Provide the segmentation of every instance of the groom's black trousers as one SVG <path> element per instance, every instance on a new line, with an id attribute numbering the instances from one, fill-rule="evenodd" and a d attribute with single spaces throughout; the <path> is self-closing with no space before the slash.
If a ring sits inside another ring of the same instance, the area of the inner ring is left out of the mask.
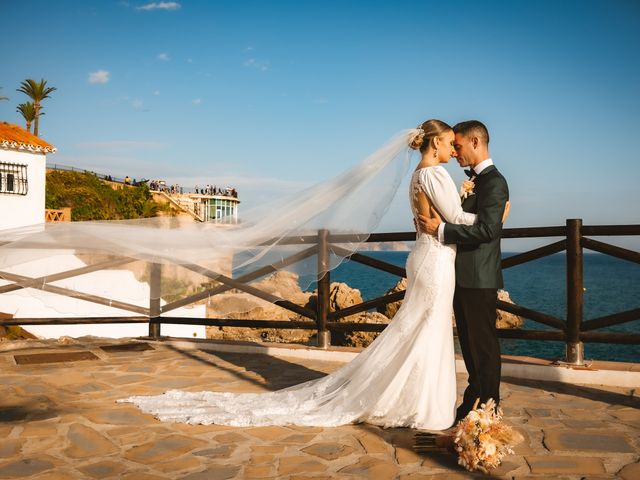
<path id="1" fill-rule="evenodd" d="M 482 404 L 492 397 L 498 404 L 500 399 L 499 394 L 501 367 L 500 347 L 497 336 L 496 323 L 497 289 L 473 288 L 464 288 L 456 286 L 453 303 L 459 340 L 463 356 L 468 373 L 468 385 L 464 393 L 463 402 L 458 409 L 458 418 L 464 417 L 472 408 L 477 397 Z"/>

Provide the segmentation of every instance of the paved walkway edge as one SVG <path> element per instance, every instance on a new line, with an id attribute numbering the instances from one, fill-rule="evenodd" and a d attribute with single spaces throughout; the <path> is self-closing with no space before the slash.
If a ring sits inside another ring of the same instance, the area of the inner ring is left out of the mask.
<path id="1" fill-rule="evenodd" d="M 511 377 L 545 381 L 552 381 L 573 384 L 599 385 L 632 388 L 640 387 L 640 371 L 630 371 L 622 369 L 612 369 L 589 367 L 570 367 L 563 365 L 555 365 L 550 362 L 541 362 L 536 359 L 535 363 L 526 357 L 515 357 L 511 356 L 507 359 L 503 359 L 502 370 L 502 377 Z M 273 356 L 339 362 L 349 362 L 359 353 L 359 349 L 351 348 L 340 348 L 322 349 L 297 345 L 263 344 L 244 342 L 197 341 L 179 339 L 168 339 L 159 340 L 184 350 L 203 350 L 213 352 L 265 354 Z M 461 373 L 467 373 L 462 358 L 456 358 L 456 372 Z M 610 364 L 615 362 L 606 362 Z"/>
<path id="2" fill-rule="evenodd" d="M 578 369 L 559 365 L 532 365 L 502 362 L 502 377 L 510 377 L 523 378 L 533 380 L 552 381 L 573 384 L 582 384 L 612 386 L 628 388 L 635 388 L 640 387 L 640 372 L 619 370 L 612 370 L 589 368 L 582 368 Z M 456 365 L 463 362 L 460 360 L 456 360 Z M 462 367 L 464 370 L 464 363 Z"/>

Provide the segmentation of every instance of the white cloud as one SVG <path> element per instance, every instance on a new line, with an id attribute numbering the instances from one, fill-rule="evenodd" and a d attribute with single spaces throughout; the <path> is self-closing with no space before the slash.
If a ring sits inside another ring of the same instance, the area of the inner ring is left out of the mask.
<path id="1" fill-rule="evenodd" d="M 267 71 L 270 69 L 270 65 L 269 61 L 262 60 L 258 60 L 254 58 L 249 58 L 251 59 L 246 60 L 243 65 L 249 68 L 253 68 L 257 69 L 261 71 Z"/>
<path id="2" fill-rule="evenodd" d="M 195 99 L 191 102 L 195 105 L 200 105 L 202 103 L 202 99 L 200 98 L 196 98 L 198 99 Z"/>
<path id="3" fill-rule="evenodd" d="M 143 101 L 138 99 L 134 99 L 131 103 L 131 106 L 135 109 L 142 109 L 143 105 Z"/>
<path id="4" fill-rule="evenodd" d="M 158 96 L 160 95 L 160 91 L 159 90 L 155 90 L 153 93 L 153 95 Z"/>
<path id="5" fill-rule="evenodd" d="M 136 10 L 148 11 L 157 10 L 177 10 L 181 8 L 181 4 L 174 2 L 152 2 L 147 4 L 136 7 Z"/>
<path id="6" fill-rule="evenodd" d="M 169 61 L 169 56 L 168 54 L 163 52 L 157 55 L 157 59 L 163 61 Z"/>
<path id="7" fill-rule="evenodd" d="M 192 58 L 188 58 L 187 61 L 189 63 L 193 63 L 193 59 Z"/>
<path id="8" fill-rule="evenodd" d="M 110 78 L 110 72 L 105 70 L 100 70 L 93 72 L 88 73 L 88 82 L 91 84 L 105 84 L 109 82 Z"/>

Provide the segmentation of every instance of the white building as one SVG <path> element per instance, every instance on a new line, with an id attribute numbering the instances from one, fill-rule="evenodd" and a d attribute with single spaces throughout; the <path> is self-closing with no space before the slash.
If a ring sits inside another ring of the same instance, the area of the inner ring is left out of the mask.
<path id="1" fill-rule="evenodd" d="M 238 223 L 238 207 L 240 202 L 236 196 L 217 194 L 213 195 L 201 194 L 190 194 L 190 197 L 194 199 L 198 206 L 198 211 L 201 217 L 207 222 L 211 222 L 219 224 L 234 224 Z"/>
<path id="2" fill-rule="evenodd" d="M 45 220 L 45 194 L 46 154 L 56 151 L 55 147 L 16 125 L 0 121 L 0 213 L 0 230 L 42 224 Z"/>
<path id="3" fill-rule="evenodd" d="M 57 151 L 53 146 L 16 125 L 0 122 L 0 230 L 45 224 L 45 212 L 46 154 Z M 130 312 L 36 289 L 25 288 L 0 294 L 0 315 L 10 318 L 55 318 L 132 315 Z M 136 279 L 132 272 L 125 270 L 102 270 L 60 281 L 55 284 L 75 290 L 122 300 L 128 303 L 144 306 L 149 305 L 149 285 Z M 77 336 L 90 335 L 106 337 L 125 337 L 146 335 L 149 331 L 147 323 L 121 324 L 40 325 L 26 326 L 26 330 L 42 338 L 57 338 L 61 336 Z M 62 272 L 87 265 L 71 252 L 65 255 L 59 252 L 33 262 L 1 269 L 36 279 L 45 271 Z M 162 335 L 205 338 L 205 327 L 195 325 L 162 325 Z M 171 312 L 174 316 L 205 317 L 205 305 L 197 305 L 191 308 L 184 307 Z M 0 287 L 12 283 L 0 277 Z"/>

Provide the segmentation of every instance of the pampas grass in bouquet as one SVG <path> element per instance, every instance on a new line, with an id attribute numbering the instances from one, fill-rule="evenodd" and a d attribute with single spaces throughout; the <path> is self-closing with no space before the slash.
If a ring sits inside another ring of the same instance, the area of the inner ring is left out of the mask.
<path id="1" fill-rule="evenodd" d="M 455 448 L 458 453 L 458 463 L 470 471 L 478 470 L 486 474 L 501 464 L 502 458 L 508 454 L 513 454 L 513 447 L 523 441 L 523 436 L 502 421 L 502 412 L 500 408 L 496 408 L 494 400 L 490 399 L 478 407 L 479 398 L 469 414 L 457 424 L 453 432 Z"/>

